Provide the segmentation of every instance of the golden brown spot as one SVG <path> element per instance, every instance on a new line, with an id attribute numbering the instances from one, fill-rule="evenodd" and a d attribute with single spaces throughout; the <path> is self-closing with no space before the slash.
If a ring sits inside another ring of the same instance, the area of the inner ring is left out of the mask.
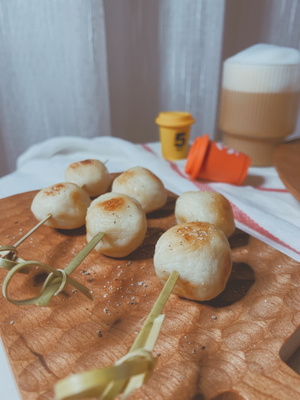
<path id="1" fill-rule="evenodd" d="M 182 224 L 177 230 L 176 232 L 178 237 L 181 238 L 187 242 L 194 244 L 197 241 L 201 241 L 203 244 L 209 241 L 211 237 L 211 233 L 214 229 L 213 225 L 205 222 L 193 222 L 191 223 L 187 223 L 186 225 Z"/>
<path id="2" fill-rule="evenodd" d="M 179 276 L 174 289 L 174 293 L 180 293 L 188 298 L 189 298 L 193 299 L 197 290 L 197 285 L 192 284 L 190 281 L 186 280 Z M 164 274 L 164 275 L 159 278 L 165 283 L 169 277 L 169 274 L 165 273 Z"/>
<path id="3" fill-rule="evenodd" d="M 197 285 L 192 284 L 190 281 L 182 279 L 180 276 L 176 283 L 176 285 L 181 292 L 184 292 L 185 296 L 186 296 L 189 298 L 193 298 L 195 293 L 197 290 Z"/>
<path id="4" fill-rule="evenodd" d="M 79 164 L 84 165 L 88 165 L 93 163 L 93 161 L 89 159 L 81 161 L 80 160 Z"/>
<path id="5" fill-rule="evenodd" d="M 81 195 L 80 195 L 79 191 L 75 191 L 71 193 L 71 198 L 74 203 L 75 204 L 79 203 L 81 199 Z"/>
<path id="6" fill-rule="evenodd" d="M 109 212 L 112 211 L 116 211 L 120 210 L 124 207 L 125 203 L 125 202 L 124 198 L 120 197 L 116 197 L 111 199 L 98 203 L 97 206 L 98 207 L 104 209 L 104 210 Z"/>
<path id="7" fill-rule="evenodd" d="M 76 169 L 80 167 L 82 165 L 88 165 L 92 164 L 93 161 L 89 159 L 81 161 L 78 162 L 75 162 L 69 165 L 69 168 Z"/>
<path id="8" fill-rule="evenodd" d="M 48 189 L 44 191 L 45 195 L 52 196 L 54 196 L 63 189 L 64 189 L 65 185 L 62 183 L 60 183 L 52 186 Z"/>

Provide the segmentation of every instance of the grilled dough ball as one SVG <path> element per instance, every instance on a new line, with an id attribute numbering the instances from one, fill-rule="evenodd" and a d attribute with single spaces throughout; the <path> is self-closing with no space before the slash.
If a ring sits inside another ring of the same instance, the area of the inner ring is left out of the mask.
<path id="1" fill-rule="evenodd" d="M 73 183 L 66 182 L 62 183 L 59 183 L 43 189 L 37 193 L 33 200 L 31 207 L 31 211 L 38 220 L 43 220 L 50 212 L 52 216 L 46 223 L 48 225 L 54 228 L 63 229 L 73 229 L 84 225 L 86 213 L 91 201 L 87 193 L 81 188 Z"/>
<path id="2" fill-rule="evenodd" d="M 147 226 L 147 222 L 145 213 L 140 204 L 135 199 L 123 194 L 111 192 L 100 196 L 92 202 L 88 210 L 86 218 L 87 240 L 89 241 L 99 232 L 105 233 L 104 237 L 95 248 L 99 252 L 109 256 L 118 258 L 127 256 L 141 245 L 145 237 Z"/>
<path id="3" fill-rule="evenodd" d="M 232 268 L 231 254 L 231 250 L 227 239 L 223 232 L 215 225 L 204 222 L 192 222 L 184 224 L 175 225 L 164 233 L 157 242 L 154 255 L 154 265 L 156 274 L 161 281 L 165 282 L 174 269 L 180 275 L 173 291 L 173 292 L 182 297 L 193 300 L 202 301 L 210 300 L 218 295 L 224 290 Z"/>
<path id="4" fill-rule="evenodd" d="M 139 201 L 146 214 L 158 209 L 164 206 L 167 200 L 167 192 L 161 180 L 157 176 L 147 169 L 142 167 L 137 166 L 127 170 L 117 177 L 113 182 L 112 187 L 112 191 L 129 195 Z"/>
<path id="5" fill-rule="evenodd" d="M 98 160 L 93 159 L 89 159 L 83 161 L 75 162 L 69 165 L 65 172 L 65 179 L 66 181 L 75 183 L 79 186 L 83 188 L 88 193 L 90 197 L 95 197 L 100 195 L 106 192 L 110 184 L 112 179 L 106 167 L 103 163 Z"/>
<path id="6" fill-rule="evenodd" d="M 175 210 L 175 216 L 178 224 L 195 221 L 209 222 L 218 226 L 225 234 L 228 238 L 235 230 L 235 225 L 233 213 L 230 203 L 223 195 L 217 192 L 209 191 L 189 191 L 180 195 L 176 201 Z"/>

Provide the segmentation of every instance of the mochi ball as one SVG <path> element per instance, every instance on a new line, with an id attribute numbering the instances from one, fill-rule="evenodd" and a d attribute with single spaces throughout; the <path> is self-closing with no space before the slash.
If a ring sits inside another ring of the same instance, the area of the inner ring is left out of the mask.
<path id="1" fill-rule="evenodd" d="M 112 178 L 107 169 L 104 163 L 98 160 L 92 159 L 88 159 L 83 161 L 75 162 L 69 165 L 65 172 L 65 179 L 66 181 L 75 183 L 82 188 L 88 193 L 90 197 L 95 197 L 100 195 L 106 192 L 112 180 Z"/>
<path id="2" fill-rule="evenodd" d="M 138 200 L 145 212 L 147 214 L 164 206 L 167 200 L 167 192 L 161 180 L 149 170 L 145 168 L 137 166 L 127 170 L 118 176 L 113 182 L 112 187 L 112 191 L 126 194 Z"/>
<path id="3" fill-rule="evenodd" d="M 100 196 L 92 202 L 87 212 L 86 219 L 87 240 L 89 241 L 99 232 L 105 233 L 104 237 L 95 248 L 98 252 L 111 257 L 120 258 L 126 256 L 138 248 L 142 243 L 145 237 L 147 229 L 147 224 L 146 215 L 139 202 L 133 198 L 123 194 L 113 192 L 109 192 Z"/>
<path id="4" fill-rule="evenodd" d="M 210 191 L 187 191 L 180 195 L 176 201 L 175 208 L 175 216 L 178 224 L 195 221 L 209 222 L 217 225 L 225 234 L 228 238 L 235 230 L 235 223 L 232 208 L 230 202 L 221 193 Z"/>
<path id="5" fill-rule="evenodd" d="M 164 284 L 173 270 L 179 272 L 179 277 L 175 286 L 173 292 L 183 298 L 199 301 L 207 301 L 217 296 L 224 290 L 232 269 L 231 249 L 228 241 L 224 233 L 216 225 L 205 222 L 191 222 L 189 223 L 176 225 L 171 228 L 162 234 L 156 244 L 154 256 L 154 267 L 157 276 Z"/>
<path id="6" fill-rule="evenodd" d="M 59 183 L 43 189 L 38 192 L 32 201 L 31 210 L 37 220 L 41 221 L 50 213 L 51 217 L 45 224 L 58 229 L 74 229 L 84 225 L 87 209 L 91 203 L 91 199 L 85 191 L 74 183 L 64 182 L 63 183 Z"/>

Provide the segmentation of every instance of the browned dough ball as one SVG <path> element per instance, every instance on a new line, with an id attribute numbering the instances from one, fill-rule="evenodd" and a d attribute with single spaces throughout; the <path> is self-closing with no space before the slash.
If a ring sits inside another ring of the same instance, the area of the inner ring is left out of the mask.
<path id="1" fill-rule="evenodd" d="M 98 160 L 92 159 L 89 159 L 81 161 L 72 163 L 68 167 L 65 172 L 65 179 L 66 181 L 75 183 L 79 186 L 83 188 L 88 193 L 90 197 L 95 197 L 100 195 L 106 192 L 112 180 L 112 178 L 107 169 L 104 163 Z"/>
<path id="2" fill-rule="evenodd" d="M 147 229 L 147 222 L 145 213 L 138 201 L 126 195 L 114 192 L 110 192 L 100 196 L 92 202 L 87 212 L 86 220 L 87 240 L 89 241 L 99 232 L 105 233 L 104 237 L 94 249 L 99 252 L 111 257 L 120 258 L 126 256 L 138 248 L 142 243 L 145 237 Z"/>
<path id="3" fill-rule="evenodd" d="M 167 280 L 172 271 L 177 271 L 180 275 L 173 291 L 176 294 L 184 298 L 199 301 L 204 301 L 212 299 L 221 293 L 224 289 L 231 272 L 232 267 L 231 252 L 230 246 L 224 233 L 215 225 L 204 222 L 192 222 L 184 224 L 176 225 L 165 232 L 159 239 L 156 244 L 154 256 L 154 265 L 156 274 L 163 283 Z"/>
<path id="4" fill-rule="evenodd" d="M 142 167 L 137 166 L 127 170 L 117 177 L 113 182 L 112 187 L 112 191 L 126 194 L 138 200 L 144 210 L 147 214 L 164 206 L 167 200 L 167 192 L 161 180 L 157 176 L 147 169 Z"/>
<path id="5" fill-rule="evenodd" d="M 221 193 L 210 191 L 187 191 L 180 195 L 176 201 L 175 210 L 175 216 L 178 224 L 187 222 L 198 221 L 213 223 L 223 230 L 223 231 L 228 238 L 235 230 L 235 225 L 233 213 L 230 203 Z"/>
<path id="6" fill-rule="evenodd" d="M 59 183 L 43 189 L 38 192 L 34 198 L 31 206 L 31 210 L 35 217 L 40 221 L 44 219 L 49 213 L 53 216 L 45 223 L 53 228 L 62 229 L 74 229 L 84 225 L 87 209 L 91 203 L 91 199 L 85 191 L 74 183 L 64 182 L 63 183 Z"/>

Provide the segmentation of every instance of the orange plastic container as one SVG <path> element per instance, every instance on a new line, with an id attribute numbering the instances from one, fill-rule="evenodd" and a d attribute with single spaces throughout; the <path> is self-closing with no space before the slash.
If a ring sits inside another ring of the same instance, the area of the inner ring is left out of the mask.
<path id="1" fill-rule="evenodd" d="M 210 140 L 208 133 L 203 136 L 196 138 L 189 151 L 185 168 L 185 172 L 190 175 L 190 179 L 202 179 L 239 185 L 243 182 L 247 175 L 248 169 L 250 165 L 250 157 L 240 152 L 238 152 L 219 143 Z"/>

